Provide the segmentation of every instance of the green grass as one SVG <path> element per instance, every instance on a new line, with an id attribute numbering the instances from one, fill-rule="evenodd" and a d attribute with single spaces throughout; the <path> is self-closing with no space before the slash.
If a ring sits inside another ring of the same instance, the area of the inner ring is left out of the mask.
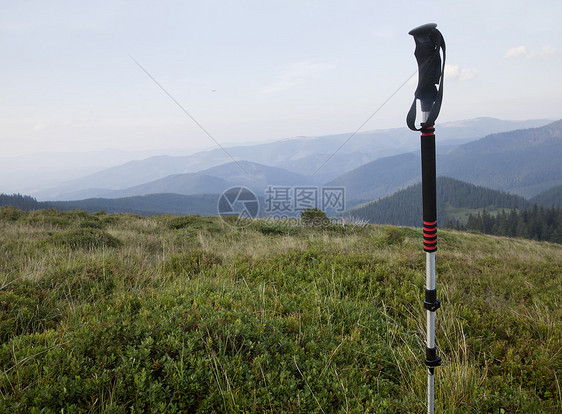
<path id="1" fill-rule="evenodd" d="M 474 209 L 467 207 L 453 207 L 448 202 L 445 206 L 445 212 L 447 219 L 451 220 L 453 219 L 461 224 L 466 225 L 467 222 L 470 215 L 476 216 L 478 213 L 482 213 L 483 208 L 478 208 Z M 500 208 L 493 206 L 489 206 L 485 208 L 487 213 L 494 217 L 502 211 L 510 212 L 510 209 L 504 208 Z"/>
<path id="2" fill-rule="evenodd" d="M 257 413 L 325 413 L 334 412 L 409 413 L 425 411 L 426 376 L 424 363 L 425 311 L 422 305 L 425 280 L 425 260 L 420 229 L 377 226 L 359 227 L 334 225 L 318 227 L 256 221 L 241 229 L 218 218 L 90 214 L 49 210 L 28 213 L 0 208 L 0 413 L 146 412 Z M 437 258 L 437 287 L 442 306 L 437 313 L 437 342 L 444 365 L 436 369 L 436 413 L 553 413 L 561 411 L 562 341 L 562 245 L 441 230 Z"/>

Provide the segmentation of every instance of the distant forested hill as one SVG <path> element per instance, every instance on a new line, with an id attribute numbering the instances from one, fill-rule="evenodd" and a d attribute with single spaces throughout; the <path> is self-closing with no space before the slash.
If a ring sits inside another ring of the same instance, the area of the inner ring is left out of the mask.
<path id="1" fill-rule="evenodd" d="M 557 243 L 562 243 L 562 208 L 558 207 L 551 208 L 539 207 L 535 203 L 532 208 L 518 211 L 514 209 L 507 212 L 503 210 L 494 215 L 490 214 L 485 210 L 474 215 L 470 214 L 466 224 L 461 225 L 459 224 L 449 223 L 450 227 L 455 227 L 460 230 L 475 230 L 487 234 L 512 237 L 521 237 L 541 241 L 547 241 Z"/>
<path id="2" fill-rule="evenodd" d="M 29 196 L 0 194 L 0 206 L 12 206 L 25 211 L 53 208 L 63 211 L 78 209 L 88 212 L 104 211 L 108 213 L 130 213 L 148 216 L 163 214 L 185 215 L 194 214 L 206 216 L 217 215 L 217 203 L 219 198 L 218 194 L 189 195 L 171 194 L 152 194 L 144 196 L 127 197 L 114 199 L 94 198 L 84 200 L 40 202 Z"/>
<path id="3" fill-rule="evenodd" d="M 0 194 L 0 206 L 7 206 L 7 205 L 23 210 L 28 211 L 37 210 L 50 207 L 46 204 L 48 203 L 39 202 L 34 198 L 30 196 L 18 194 Z"/>
<path id="4" fill-rule="evenodd" d="M 529 200 L 533 204 L 537 204 L 544 207 L 561 206 L 562 208 L 562 185 L 552 188 L 541 193 Z"/>
<path id="5" fill-rule="evenodd" d="M 216 194 L 194 195 L 166 194 L 149 194 L 151 195 L 127 197 L 114 199 L 95 198 L 75 201 L 60 201 L 48 202 L 53 207 L 60 210 L 65 210 L 80 209 L 89 212 L 93 212 L 102 210 L 109 213 L 127 212 L 147 216 L 162 214 L 184 215 L 193 214 L 205 216 L 213 215 L 217 215 L 217 203 L 220 196 Z"/>
<path id="6" fill-rule="evenodd" d="M 442 225 L 458 215 L 466 212 L 466 210 L 508 208 L 523 209 L 529 207 L 529 202 L 522 197 L 491 189 L 471 184 L 447 177 L 437 177 L 438 222 Z M 357 207 L 349 211 L 349 215 L 367 220 L 372 223 L 411 226 L 419 226 L 422 221 L 422 192 L 421 183 L 418 183 L 387 197 Z"/>

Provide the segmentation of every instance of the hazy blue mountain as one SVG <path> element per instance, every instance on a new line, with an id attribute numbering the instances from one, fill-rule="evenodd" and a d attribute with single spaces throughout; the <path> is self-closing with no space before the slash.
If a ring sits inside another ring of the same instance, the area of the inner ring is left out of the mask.
<path id="1" fill-rule="evenodd" d="M 299 186 L 311 184 L 309 178 L 280 168 L 267 166 L 247 161 L 238 161 L 224 164 L 196 173 L 175 174 L 147 183 L 121 190 L 114 190 L 100 195 L 100 197 L 112 198 L 151 194 L 156 193 L 173 193 L 186 195 L 203 194 L 219 194 L 230 187 L 237 186 L 244 186 L 249 188 L 257 194 L 263 194 L 268 185 Z"/>
<path id="2" fill-rule="evenodd" d="M 297 137 L 264 144 L 228 148 L 228 152 L 238 160 L 245 160 L 260 163 L 265 165 L 281 167 L 303 175 L 319 175 L 323 174 L 337 176 L 344 171 L 348 171 L 365 163 L 379 158 L 416 150 L 417 146 L 416 136 L 407 127 L 401 128 L 383 129 L 361 132 L 354 134 L 349 132 L 319 137 Z M 445 146 L 458 145 L 494 133 L 544 125 L 552 121 L 547 120 L 517 121 L 506 121 L 490 118 L 479 118 L 471 120 L 446 123 L 442 124 L 437 139 L 439 143 Z M 220 155 L 221 149 L 207 152 L 206 156 Z"/>
<path id="3" fill-rule="evenodd" d="M 199 151 L 182 149 L 138 150 L 127 151 L 114 149 L 108 149 L 100 151 L 80 152 L 39 152 L 9 157 L 0 157 L 0 192 L 36 192 L 42 189 L 58 185 L 62 182 L 92 174 L 104 169 L 123 164 L 133 160 L 139 160 L 166 153 L 174 153 L 178 155 L 188 155 Z"/>
<path id="4" fill-rule="evenodd" d="M 530 197 L 562 183 L 562 121 L 558 121 L 542 127 L 508 132 L 490 135 L 482 139 L 464 144 L 447 153 L 437 155 L 437 174 L 447 176 L 475 184 Z M 381 159 L 366 164 L 339 177 L 327 184 L 345 186 L 348 200 L 373 200 L 391 194 L 399 189 L 421 180 L 421 164 L 419 151 Z"/>
<path id="5" fill-rule="evenodd" d="M 562 184 L 562 120 L 540 127 L 491 135 L 485 138 L 461 146 L 441 158 L 438 168 L 438 173 L 476 184 L 511 192 L 528 198 L 555 186 Z"/>
<path id="6" fill-rule="evenodd" d="M 112 190 L 100 188 L 88 188 L 84 189 L 60 194 L 55 198 L 59 201 L 78 200 L 93 198 L 115 198 L 119 196 L 114 197 L 110 194 L 121 190 Z M 143 194 L 134 194 L 137 195 L 145 195 Z"/>
<path id="7" fill-rule="evenodd" d="M 96 197 L 113 198 L 136 196 L 159 193 L 172 193 L 184 195 L 207 194 L 219 194 L 231 186 L 228 182 L 220 178 L 197 173 L 187 173 L 185 174 L 176 174 L 168 176 L 158 180 L 121 190 L 113 190 L 98 194 Z M 66 195 L 71 199 L 81 199 L 77 197 L 70 198 L 71 195 Z"/>
<path id="8" fill-rule="evenodd" d="M 419 154 L 412 152 L 379 159 L 361 166 L 328 183 L 329 186 L 341 186 L 345 187 L 347 200 L 368 201 L 376 199 L 392 193 L 402 187 L 415 183 L 421 179 Z"/>
<path id="9" fill-rule="evenodd" d="M 156 156 L 141 160 L 136 160 L 100 171 L 90 175 L 63 183 L 56 187 L 32 193 L 39 199 L 66 199 L 73 198 L 80 191 L 92 189 L 103 189 L 103 191 L 123 189 L 142 184 L 154 181 L 172 174 L 188 172 L 196 172 L 198 167 L 191 171 L 186 164 L 186 158 L 191 158 L 191 156 L 183 157 L 164 156 Z"/>
<path id="10" fill-rule="evenodd" d="M 281 168 L 268 166 L 252 162 L 244 161 L 238 161 L 225 164 L 202 171 L 201 174 L 217 177 L 229 182 L 233 186 L 244 186 L 249 188 L 259 194 L 263 194 L 269 185 L 276 186 L 302 186 L 311 185 L 311 178 L 291 172 Z"/>
<path id="11" fill-rule="evenodd" d="M 439 225 L 443 225 L 447 220 L 477 209 L 487 209 L 491 210 L 499 208 L 510 209 L 514 208 L 521 209 L 528 208 L 531 204 L 523 197 L 471 184 L 447 177 L 438 177 L 436 182 L 438 219 Z M 422 192 L 421 183 L 417 183 L 386 197 L 356 207 L 345 213 L 348 215 L 367 220 L 372 223 L 411 226 L 421 227 L 422 219 Z"/>
<path id="12" fill-rule="evenodd" d="M 94 188 L 60 194 L 57 200 L 78 200 L 88 198 L 115 198 L 144 195 L 158 193 L 173 193 L 185 195 L 204 194 L 219 194 L 228 188 L 234 186 L 244 186 L 249 188 L 257 194 L 263 194 L 268 185 L 297 186 L 310 185 L 312 179 L 280 168 L 242 161 L 223 164 L 197 173 L 173 174 L 157 180 L 123 189 L 115 190 Z"/>
<path id="13" fill-rule="evenodd" d="M 326 182 L 366 163 L 380 158 L 416 150 L 418 143 L 417 135 L 406 128 L 391 129 L 362 132 L 355 135 L 348 133 L 318 137 L 296 137 L 263 144 L 227 147 L 228 154 L 221 149 L 208 150 L 187 156 L 159 156 L 128 162 L 121 165 L 102 170 L 84 177 L 73 179 L 50 188 L 35 189 L 32 194 L 40 199 L 57 199 L 66 194 L 73 194 L 88 189 L 120 190 L 150 182 L 175 174 L 194 173 L 227 163 L 243 160 L 260 164 L 287 169 L 297 174 L 312 176 L 311 182 L 318 183 Z M 547 120 L 521 121 L 505 121 L 489 118 L 478 118 L 472 120 L 441 124 L 437 136 L 439 150 L 449 149 L 462 143 L 479 138 L 489 133 L 545 124 Z"/>

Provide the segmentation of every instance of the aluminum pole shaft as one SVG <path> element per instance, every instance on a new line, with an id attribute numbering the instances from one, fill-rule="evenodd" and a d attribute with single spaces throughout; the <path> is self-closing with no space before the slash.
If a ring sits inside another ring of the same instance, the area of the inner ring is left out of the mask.
<path id="1" fill-rule="evenodd" d="M 435 290 L 435 252 L 426 252 L 426 290 Z M 427 366 L 427 409 L 428 414 L 434 414 L 434 367 Z M 427 343 L 426 347 L 429 349 L 435 349 L 435 311 L 426 310 L 427 322 L 427 330 L 426 328 L 427 336 Z"/>
<path id="2" fill-rule="evenodd" d="M 435 155 L 435 138 L 433 125 L 425 125 L 430 112 L 422 111 L 422 135 L 421 139 L 422 151 L 422 188 L 423 194 L 424 248 L 426 252 L 426 287 L 424 305 L 426 312 L 427 323 L 426 328 L 426 353 L 427 379 L 427 414 L 434 414 L 434 396 L 435 392 L 434 367 L 440 365 L 440 359 L 436 354 L 435 331 L 435 313 L 440 304 L 436 297 L 435 264 L 435 252 L 437 248 L 436 176 Z"/>

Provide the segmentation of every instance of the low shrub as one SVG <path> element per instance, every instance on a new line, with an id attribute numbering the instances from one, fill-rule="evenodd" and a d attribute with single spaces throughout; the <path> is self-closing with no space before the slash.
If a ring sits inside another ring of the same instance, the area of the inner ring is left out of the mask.
<path id="1" fill-rule="evenodd" d="M 426 393 L 424 288 L 426 256 L 421 248 L 422 230 L 372 225 L 348 236 L 342 224 L 320 227 L 305 226 L 296 219 L 296 237 L 284 234 L 284 229 L 258 219 L 243 228 L 228 225 L 219 218 L 140 217 L 126 214 L 104 216 L 46 211 L 26 213 L 15 221 L 1 221 L 0 246 L 0 413 L 145 412 L 243 412 L 247 413 L 320 412 L 423 413 Z M 562 250 L 559 245 L 441 230 L 441 245 L 436 266 L 438 296 L 443 304 L 436 315 L 436 342 L 444 365 L 436 370 L 436 411 L 478 413 L 552 413 L 560 411 L 561 322 L 560 294 Z M 100 229 L 81 226 L 98 218 L 125 239 L 125 248 L 101 250 L 95 246 L 121 245 Z M 176 230 L 167 226 L 176 219 L 186 225 Z M 68 229 L 56 228 L 55 220 L 68 221 Z"/>
<path id="2" fill-rule="evenodd" d="M 171 219 L 168 224 L 168 228 L 176 230 L 192 226 L 200 226 L 201 221 L 199 219 L 200 216 L 194 215 L 185 216 L 177 217 Z"/>
<path id="3" fill-rule="evenodd" d="M 0 220 L 12 221 L 16 221 L 21 217 L 27 214 L 26 212 L 11 206 L 3 206 L 1 207 L 0 208 Z"/>
<path id="4" fill-rule="evenodd" d="M 390 226 L 391 227 L 385 227 L 384 232 L 384 236 L 386 241 L 388 245 L 400 245 L 404 242 L 405 237 L 403 233 L 399 228 Z"/>
<path id="5" fill-rule="evenodd" d="M 299 231 L 299 222 L 295 220 L 291 221 L 277 220 L 271 220 L 257 220 L 252 222 L 250 228 L 255 230 L 265 235 L 296 235 Z"/>
<path id="6" fill-rule="evenodd" d="M 329 226 L 331 222 L 326 213 L 319 209 L 315 208 L 310 208 L 312 209 L 307 209 L 301 212 L 300 217 L 303 224 L 307 226 L 312 226 L 316 227 L 321 226 Z"/>
<path id="7" fill-rule="evenodd" d="M 20 280 L 10 285 L 9 288 L 0 290 L 0 343 L 6 342 L 10 339 L 19 335 L 40 332 L 46 329 L 54 328 L 63 314 L 62 307 L 57 301 L 52 291 L 43 288 L 36 283 L 26 280 Z"/>
<path id="8" fill-rule="evenodd" d="M 213 268 L 213 266 L 218 265 L 222 263 L 222 259 L 214 253 L 200 250 L 196 250 L 191 252 L 171 255 L 165 264 L 165 272 L 179 275 L 183 274 L 188 275 L 194 275 L 206 270 Z"/>
<path id="9" fill-rule="evenodd" d="M 79 227 L 82 228 L 94 228 L 101 229 L 103 228 L 103 224 L 99 219 L 95 220 L 93 219 L 90 219 L 80 222 Z"/>
<path id="10" fill-rule="evenodd" d="M 102 230 L 94 228 L 79 228 L 55 234 L 46 240 L 46 243 L 58 246 L 68 247 L 72 249 L 83 249 L 104 247 L 109 248 L 116 248 L 122 246 L 123 242 L 110 234 Z"/>

